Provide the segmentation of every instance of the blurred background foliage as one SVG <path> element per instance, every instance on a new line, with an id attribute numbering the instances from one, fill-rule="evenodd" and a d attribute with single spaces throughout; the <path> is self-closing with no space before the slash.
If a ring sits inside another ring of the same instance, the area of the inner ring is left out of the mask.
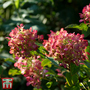
<path id="1" fill-rule="evenodd" d="M 29 90 L 33 90 L 33 87 L 31 86 L 26 87 L 26 81 L 24 77 L 22 75 L 18 75 L 19 72 L 14 70 L 15 68 L 13 66 L 14 62 L 15 62 L 11 55 L 9 53 L 8 41 L 4 38 L 8 36 L 9 36 L 10 31 L 16 27 L 18 25 L 22 23 L 24 24 L 26 29 L 31 27 L 36 30 L 38 30 L 38 34 L 43 34 L 46 39 L 47 37 L 47 33 L 50 33 L 50 30 L 56 31 L 63 27 L 63 28 L 70 24 L 79 24 L 79 18 L 80 20 L 79 13 L 83 12 L 82 11 L 83 7 L 89 4 L 90 2 L 90 0 L 0 0 L 0 78 L 3 77 L 12 77 L 14 78 L 13 89 L 11 90 L 25 90 L 25 89 Z M 73 32 L 80 33 L 80 31 L 75 29 L 69 29 L 68 32 Z M 2 90 L 1 83 L 1 79 L 0 82 L 0 90 Z M 17 72 L 17 75 L 14 76 L 14 72 Z M 9 72 L 8 71 L 13 68 L 14 69 Z M 54 90 L 59 90 L 57 89 L 56 89 Z M 34 90 L 36 90 L 35 88 Z"/>

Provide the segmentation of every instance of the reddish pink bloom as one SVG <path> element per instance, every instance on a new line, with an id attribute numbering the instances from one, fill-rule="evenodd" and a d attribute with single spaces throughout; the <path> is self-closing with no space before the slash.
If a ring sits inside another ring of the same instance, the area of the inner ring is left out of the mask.
<path id="1" fill-rule="evenodd" d="M 83 22 L 84 20 L 84 23 L 89 22 L 90 24 L 90 4 L 88 5 L 87 5 L 83 8 L 82 13 L 78 13 L 80 14 L 80 18 L 83 18 L 79 20 L 79 22 Z"/>
<path id="2" fill-rule="evenodd" d="M 88 46 L 88 41 L 83 39 L 84 35 L 82 34 L 83 35 L 78 34 L 76 35 L 73 33 L 68 34 L 67 31 L 62 28 L 59 33 L 59 31 L 56 32 L 56 33 L 52 31 L 51 30 L 51 34 L 49 35 L 47 36 L 49 36 L 48 40 L 44 40 L 43 45 L 45 48 L 45 49 L 50 53 L 46 55 L 49 57 L 53 57 L 56 61 L 57 59 L 60 63 L 60 67 L 61 65 L 61 64 L 66 68 L 68 63 L 69 64 L 72 62 L 76 64 L 77 65 L 79 65 L 82 60 L 83 62 L 86 58 L 85 51 L 85 47 Z"/>
<path id="3" fill-rule="evenodd" d="M 39 35 L 41 36 L 37 35 L 37 31 L 36 30 L 32 30 L 32 28 L 28 29 L 25 30 L 23 24 L 20 24 L 20 26 L 17 26 L 15 29 L 11 31 L 9 35 L 10 37 L 11 38 L 7 37 L 9 39 L 8 46 L 12 47 L 10 48 L 10 52 L 11 54 L 15 54 L 15 56 L 22 57 L 30 57 L 31 56 L 30 51 L 34 50 L 35 52 L 38 48 L 38 47 L 35 42 L 36 42 L 37 38 L 40 42 L 41 41 L 43 40 L 43 35 Z"/>
<path id="4" fill-rule="evenodd" d="M 29 67 L 27 67 L 26 73 L 23 75 L 26 77 L 27 81 L 27 86 L 31 84 L 33 86 L 38 88 L 42 87 L 40 86 L 41 84 L 41 80 L 40 79 L 42 75 L 43 67 L 41 66 L 41 62 L 38 60 L 34 58 L 33 59 L 32 61 L 31 59 L 31 66 L 30 64 L 29 62 L 27 66 L 30 65 Z"/>
<path id="5" fill-rule="evenodd" d="M 41 66 L 41 62 L 38 60 L 36 60 L 41 57 L 39 56 L 35 57 L 25 58 L 23 59 L 21 56 L 20 58 L 18 57 L 15 58 L 18 59 L 16 63 L 15 62 L 14 66 L 19 68 L 20 69 L 22 74 L 26 77 L 27 83 L 26 85 L 29 86 L 30 84 L 34 87 L 40 88 L 41 86 L 40 87 L 41 83 L 41 79 L 40 81 L 41 76 L 43 76 L 43 67 Z M 37 57 L 38 57 L 39 58 L 37 58 Z M 45 72 L 44 73 L 45 75 Z"/>

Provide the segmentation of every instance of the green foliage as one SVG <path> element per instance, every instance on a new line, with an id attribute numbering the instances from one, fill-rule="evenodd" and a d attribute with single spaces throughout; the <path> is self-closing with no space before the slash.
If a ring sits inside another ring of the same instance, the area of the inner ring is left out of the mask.
<path id="1" fill-rule="evenodd" d="M 68 71 L 66 74 L 66 80 L 68 85 L 71 86 L 72 86 L 72 82 L 71 75 Z"/>
<path id="2" fill-rule="evenodd" d="M 45 59 L 41 62 L 43 67 L 48 66 L 50 68 L 52 65 L 50 60 L 49 59 Z"/>
<path id="3" fill-rule="evenodd" d="M 47 82 L 46 84 L 47 88 L 50 88 L 53 82 Z"/>
<path id="4" fill-rule="evenodd" d="M 82 30 L 82 35 L 83 33 L 85 38 L 86 37 L 90 35 L 90 27 L 87 27 L 89 26 L 83 23 L 79 24 L 81 25 L 73 24 L 71 24 L 65 27 L 66 28 L 75 28 L 81 30 Z"/>
<path id="5" fill-rule="evenodd" d="M 71 24 L 65 27 L 66 29 L 69 28 L 76 28 L 80 30 L 82 30 L 82 29 L 79 25 L 75 24 Z"/>
<path id="6" fill-rule="evenodd" d="M 59 66 L 59 62 L 54 60 L 52 57 L 48 57 L 48 58 L 52 63 L 54 65 L 58 67 Z"/>
<path id="7" fill-rule="evenodd" d="M 71 63 L 70 66 L 70 71 L 72 75 L 76 74 L 80 69 L 80 66 L 76 66 L 75 64 Z"/>
<path id="8" fill-rule="evenodd" d="M 13 76 L 18 75 L 22 74 L 21 73 L 21 71 L 17 69 L 10 69 L 8 73 L 8 74 Z"/>
<path id="9" fill-rule="evenodd" d="M 72 89 L 75 90 L 80 90 L 79 82 L 78 78 L 79 79 L 78 73 L 80 70 L 80 66 L 76 66 L 75 64 L 71 63 L 70 66 L 70 71 L 66 73 L 66 81 L 67 83 L 66 88 L 69 90 L 69 89 L 72 90 Z"/>
<path id="10" fill-rule="evenodd" d="M 88 60 L 90 61 L 90 46 L 89 44 L 85 50 L 87 54 Z M 88 52 L 89 53 L 87 53 L 87 52 Z"/>

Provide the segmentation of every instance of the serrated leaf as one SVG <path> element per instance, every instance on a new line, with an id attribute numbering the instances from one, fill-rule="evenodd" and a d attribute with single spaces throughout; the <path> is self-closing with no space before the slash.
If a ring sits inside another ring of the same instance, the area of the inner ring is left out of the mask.
<path id="1" fill-rule="evenodd" d="M 48 59 L 44 59 L 41 63 L 41 64 L 43 67 L 46 66 L 51 67 L 52 65 L 51 66 L 51 61 Z"/>
<path id="2" fill-rule="evenodd" d="M 79 25 L 75 24 L 71 24 L 65 27 L 66 28 L 76 28 L 80 30 L 82 30 L 82 29 Z"/>

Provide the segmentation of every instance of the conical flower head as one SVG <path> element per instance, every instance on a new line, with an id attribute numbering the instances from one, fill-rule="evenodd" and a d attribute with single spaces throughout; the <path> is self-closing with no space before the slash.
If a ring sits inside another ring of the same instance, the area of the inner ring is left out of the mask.
<path id="1" fill-rule="evenodd" d="M 72 62 L 76 64 L 77 65 L 79 65 L 80 62 L 86 59 L 85 51 L 84 51 L 86 46 L 88 46 L 88 41 L 83 39 L 84 35 L 83 34 L 81 35 L 79 34 L 75 35 L 75 33 L 67 33 L 67 31 L 62 28 L 61 30 L 56 32 L 56 33 L 52 31 L 51 30 L 51 34 L 49 36 L 48 40 L 44 40 L 43 45 L 45 48 L 45 49 L 50 53 L 46 55 L 49 57 L 52 57 L 56 60 L 60 61 L 60 63 L 64 64 L 62 65 L 66 64 L 70 64 Z"/>
<path id="2" fill-rule="evenodd" d="M 15 54 L 15 56 L 24 57 L 30 57 L 31 55 L 30 56 L 30 51 L 34 50 L 34 51 L 38 49 L 38 47 L 35 42 L 36 42 L 37 38 L 39 41 L 43 40 L 43 35 L 37 35 L 37 30 L 32 30 L 32 28 L 28 29 L 25 30 L 23 24 L 20 24 L 20 26 L 17 26 L 15 29 L 11 31 L 9 35 L 10 37 L 11 38 L 7 37 L 9 39 L 8 46 L 10 46 L 10 52 L 11 54 Z"/>

